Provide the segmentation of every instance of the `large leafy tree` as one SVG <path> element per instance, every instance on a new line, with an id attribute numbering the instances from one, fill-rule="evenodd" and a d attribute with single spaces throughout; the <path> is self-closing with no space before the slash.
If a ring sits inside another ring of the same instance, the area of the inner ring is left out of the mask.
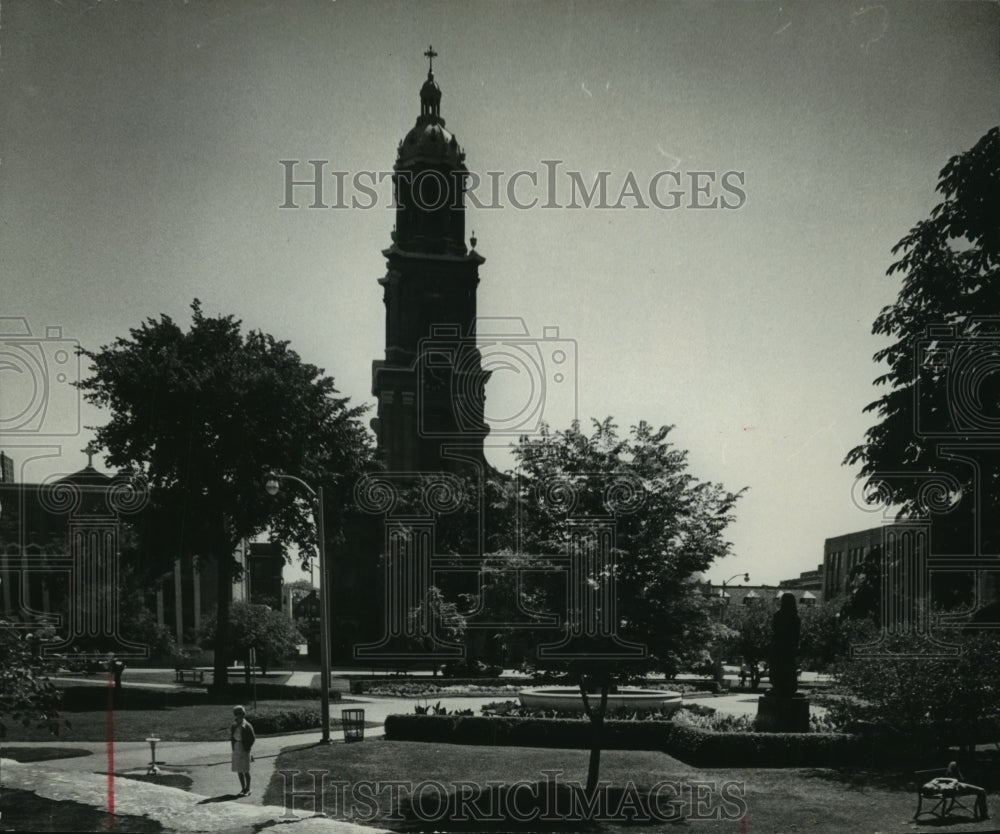
<path id="1" fill-rule="evenodd" d="M 602 730 L 610 687 L 634 675 L 671 666 L 675 657 L 700 639 L 709 642 L 717 625 L 690 578 L 731 552 L 724 534 L 739 496 L 716 484 L 699 481 L 687 471 L 687 454 L 667 441 L 671 426 L 657 429 L 642 421 L 623 437 L 611 418 L 593 422 L 593 432 L 587 435 L 576 422 L 567 431 L 544 431 L 535 438 L 522 438 L 514 450 L 518 474 L 515 491 L 519 523 L 521 552 L 553 557 L 581 553 L 578 580 L 594 593 L 571 591 L 561 604 L 553 601 L 553 610 L 565 609 L 571 639 L 565 647 L 569 672 L 576 678 L 593 731 L 587 789 L 593 791 L 598 783 Z M 593 557 L 610 543 L 598 527 L 610 517 L 614 519 L 614 544 L 602 552 L 613 559 Z M 620 649 L 605 639 L 610 632 L 618 635 Z M 638 653 L 628 645 L 644 647 Z M 581 629 L 584 620 L 592 626 Z"/>
<path id="2" fill-rule="evenodd" d="M 350 407 L 321 369 L 302 361 L 287 343 L 259 331 L 241 332 L 241 322 L 230 316 L 207 317 L 195 299 L 191 327 L 186 332 L 168 316 L 148 320 L 99 350 L 81 352 L 91 361 L 91 374 L 79 384 L 88 401 L 110 412 L 109 422 L 97 430 L 96 442 L 107 451 L 107 464 L 146 480 L 152 501 L 138 522 L 139 543 L 145 557 L 167 566 L 176 558 L 202 557 L 214 564 L 218 589 L 218 623 L 215 642 L 215 686 L 225 687 L 230 651 L 228 630 L 232 583 L 240 568 L 233 555 L 239 542 L 271 529 L 280 541 L 297 543 L 305 554 L 312 552 L 315 534 L 309 505 L 290 490 L 274 499 L 263 491 L 263 474 L 271 468 L 293 473 L 311 483 L 327 485 L 327 534 L 335 538 L 354 478 L 371 461 L 370 439 L 358 419 L 363 409 Z"/>
<path id="3" fill-rule="evenodd" d="M 891 340 L 874 358 L 888 367 L 875 381 L 885 392 L 867 407 L 880 421 L 866 432 L 865 442 L 850 451 L 844 463 L 861 466 L 861 474 L 879 482 L 882 499 L 899 507 L 902 518 L 920 515 L 946 504 L 961 493 L 967 499 L 973 495 L 972 466 L 941 453 L 940 443 L 995 442 L 1000 429 L 1000 330 L 997 320 L 1000 302 L 1000 128 L 992 128 L 971 149 L 952 158 L 941 171 L 937 188 L 943 199 L 926 219 L 919 221 L 892 250 L 899 258 L 887 272 L 903 279 L 896 302 L 884 308 L 873 323 L 873 333 Z M 1000 457 L 981 449 L 971 451 L 981 468 L 980 513 L 983 551 L 996 553 L 1000 544 L 1000 491 L 996 487 Z M 972 500 L 960 501 L 960 510 L 935 518 L 934 547 L 943 552 L 967 552 L 971 546 Z M 928 490 L 928 476 L 946 476 L 940 490 Z"/>

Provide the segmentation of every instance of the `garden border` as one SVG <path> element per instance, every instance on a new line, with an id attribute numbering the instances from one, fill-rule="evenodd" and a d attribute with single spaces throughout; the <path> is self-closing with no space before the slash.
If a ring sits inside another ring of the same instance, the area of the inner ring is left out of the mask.
<path id="1" fill-rule="evenodd" d="M 659 750 L 695 767 L 825 767 L 854 766 L 871 763 L 873 750 L 869 740 L 857 735 L 825 733 L 795 733 L 719 732 L 679 725 L 670 721 L 612 720 L 603 722 L 602 749 Z M 573 719 L 396 714 L 385 719 L 385 737 L 390 740 L 453 743 L 458 744 L 589 749 L 591 738 L 591 722 Z"/>

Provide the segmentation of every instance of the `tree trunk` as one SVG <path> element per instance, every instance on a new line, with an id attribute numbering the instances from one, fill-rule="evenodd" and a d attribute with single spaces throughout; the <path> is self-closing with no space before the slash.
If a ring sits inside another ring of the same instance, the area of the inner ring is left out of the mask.
<path id="1" fill-rule="evenodd" d="M 219 552 L 224 548 L 217 548 L 216 555 L 217 609 L 215 643 L 214 648 L 213 691 L 224 693 L 228 691 L 228 678 L 230 631 L 229 625 L 232 594 L 231 557 L 229 553 Z"/>
<path id="2" fill-rule="evenodd" d="M 592 797 L 598 786 L 604 721 L 607 709 L 607 701 L 611 683 L 610 674 L 601 675 L 600 685 L 601 689 L 600 705 L 595 709 L 591 706 L 586 690 L 585 678 L 581 674 L 580 687 L 585 710 L 591 722 L 591 747 L 589 759 L 586 792 L 588 797 Z"/>

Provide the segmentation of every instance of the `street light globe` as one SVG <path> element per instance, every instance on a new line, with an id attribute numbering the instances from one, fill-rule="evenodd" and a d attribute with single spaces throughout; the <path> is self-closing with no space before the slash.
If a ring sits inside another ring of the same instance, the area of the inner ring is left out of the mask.
<path id="1" fill-rule="evenodd" d="M 272 475 L 265 481 L 265 491 L 272 496 L 276 495 L 279 491 L 279 482 L 277 478 Z"/>

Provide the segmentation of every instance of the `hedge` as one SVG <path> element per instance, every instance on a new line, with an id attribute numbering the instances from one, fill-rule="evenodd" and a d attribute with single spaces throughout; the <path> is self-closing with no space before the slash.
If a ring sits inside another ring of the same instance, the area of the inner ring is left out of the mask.
<path id="1" fill-rule="evenodd" d="M 872 745 L 860 736 L 820 733 L 720 733 L 668 722 L 608 720 L 603 724 L 602 749 L 660 750 L 693 766 L 706 767 L 813 767 L 854 766 L 871 762 Z M 386 739 L 483 745 L 589 749 L 592 725 L 587 720 L 466 716 L 390 715 L 385 720 Z"/>
<path id="2" fill-rule="evenodd" d="M 308 708 L 281 710 L 263 710 L 247 714 L 247 719 L 257 735 L 280 734 L 302 730 L 320 729 L 322 723 L 320 710 Z"/>

